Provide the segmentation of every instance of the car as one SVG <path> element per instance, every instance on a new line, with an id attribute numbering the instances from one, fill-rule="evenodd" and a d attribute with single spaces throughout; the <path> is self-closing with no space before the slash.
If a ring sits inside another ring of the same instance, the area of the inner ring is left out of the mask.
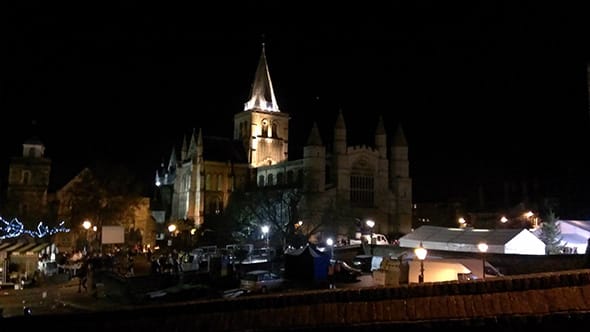
<path id="1" fill-rule="evenodd" d="M 367 273 L 372 271 L 372 262 L 373 256 L 371 255 L 356 255 L 352 261 L 353 267 Z"/>
<path id="2" fill-rule="evenodd" d="M 332 263 L 333 269 L 333 282 L 354 282 L 358 281 L 358 279 L 362 274 L 362 270 L 352 267 L 344 261 L 338 260 L 334 261 L 333 259 Z"/>
<path id="3" fill-rule="evenodd" d="M 266 293 L 269 291 L 279 289 L 282 287 L 285 280 L 278 275 L 270 271 L 266 270 L 254 270 L 246 273 L 240 280 L 240 288 L 245 290 L 251 293 L 258 293 L 256 292 Z"/>

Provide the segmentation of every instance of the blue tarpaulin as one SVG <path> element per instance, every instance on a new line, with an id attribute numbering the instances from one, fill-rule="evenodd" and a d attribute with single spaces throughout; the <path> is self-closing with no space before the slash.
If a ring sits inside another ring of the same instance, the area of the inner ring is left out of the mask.
<path id="1" fill-rule="evenodd" d="M 330 263 L 330 254 L 318 250 L 313 245 L 307 244 L 307 245 L 299 249 L 288 251 L 285 254 L 285 278 L 298 281 L 316 283 L 326 281 L 328 277 L 328 270 Z"/>

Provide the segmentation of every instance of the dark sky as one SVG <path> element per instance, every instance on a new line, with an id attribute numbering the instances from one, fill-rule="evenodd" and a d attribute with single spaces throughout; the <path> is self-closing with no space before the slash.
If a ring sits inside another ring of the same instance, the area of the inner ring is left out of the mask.
<path id="1" fill-rule="evenodd" d="M 109 5 L 69 4 L 60 8 L 28 2 L 1 8 L 2 63 L 0 77 L 0 105 L 4 132 L 1 145 L 3 184 L 9 157 L 19 154 L 23 140 L 36 133 L 46 145 L 47 156 L 53 160 L 53 186 L 58 186 L 86 165 L 105 158 L 128 165 L 148 184 L 162 158 L 168 159 L 170 148 L 195 128 L 203 128 L 205 135 L 231 136 L 233 115 L 243 109 L 264 40 L 271 74 L 280 108 L 291 115 L 291 150 L 298 149 L 309 132 L 312 121 L 318 121 L 322 135 L 328 140 L 338 109 L 343 110 L 351 144 L 372 144 L 378 114 L 384 117 L 390 138 L 399 122 L 403 125 L 410 148 L 411 173 L 416 201 L 444 198 L 473 183 L 487 179 L 537 176 L 554 181 L 569 173 L 584 174 L 590 129 L 586 67 L 589 58 L 588 23 L 583 6 L 471 1 L 461 6 L 434 1 L 394 1 L 386 4 L 328 8 L 283 6 L 275 2 L 248 2 L 223 8 L 179 7 L 163 2 L 151 7 L 139 2 L 122 1 Z M 31 121 L 36 120 L 36 132 L 31 131 Z"/>

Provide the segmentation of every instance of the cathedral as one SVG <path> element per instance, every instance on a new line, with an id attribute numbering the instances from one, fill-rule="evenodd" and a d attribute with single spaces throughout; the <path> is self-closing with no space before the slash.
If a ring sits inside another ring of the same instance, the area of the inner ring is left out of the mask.
<path id="1" fill-rule="evenodd" d="M 321 219 L 321 205 L 330 202 L 338 202 L 337 208 L 348 212 L 337 221 L 343 225 L 340 232 L 348 232 L 349 226 L 371 219 L 375 222 L 373 232 L 387 234 L 403 234 L 411 232 L 412 196 L 412 181 L 409 174 L 408 145 L 400 125 L 389 144 L 382 117 L 377 119 L 373 145 L 349 146 L 347 142 L 347 129 L 345 119 L 341 110 L 335 118 L 332 147 L 329 152 L 321 138 L 318 126 L 314 124 L 310 131 L 301 159 L 289 160 L 289 114 L 281 111 L 276 99 L 263 45 L 258 65 L 256 69 L 249 99 L 245 102 L 243 110 L 234 115 L 233 138 L 212 137 L 204 136 L 201 128 L 184 138 L 179 153 L 173 148 L 169 162 L 163 165 L 156 171 L 155 182 L 161 206 L 152 209 L 156 221 L 162 223 L 184 220 L 191 220 L 198 228 L 209 215 L 223 213 L 233 192 L 257 187 L 290 186 L 301 188 L 304 196 L 314 197 L 303 201 L 304 206 L 300 206 L 303 223 Z M 338 234 L 345 237 L 355 234 Z"/>

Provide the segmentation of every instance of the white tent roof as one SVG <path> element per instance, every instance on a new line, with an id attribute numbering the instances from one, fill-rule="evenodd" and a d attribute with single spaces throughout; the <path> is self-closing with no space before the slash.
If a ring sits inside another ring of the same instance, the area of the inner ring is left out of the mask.
<path id="1" fill-rule="evenodd" d="M 479 252 L 477 245 L 484 241 L 488 246 L 487 252 L 492 253 L 542 254 L 545 254 L 545 244 L 527 229 L 485 229 L 463 228 L 449 228 L 433 226 L 421 226 L 411 233 L 407 234 L 399 239 L 401 247 L 414 248 L 418 247 L 422 241 L 423 248 L 434 250 L 468 252 Z"/>

